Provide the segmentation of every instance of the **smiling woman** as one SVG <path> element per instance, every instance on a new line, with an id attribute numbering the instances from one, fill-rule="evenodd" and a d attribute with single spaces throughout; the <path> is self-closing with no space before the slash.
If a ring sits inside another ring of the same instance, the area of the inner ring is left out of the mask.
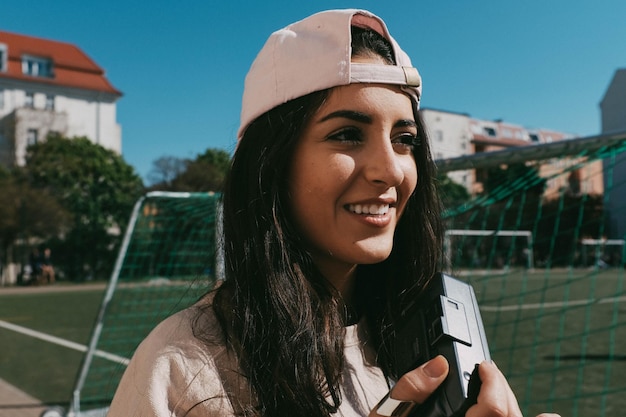
<path id="1" fill-rule="evenodd" d="M 390 416 L 424 402 L 447 376 L 448 362 L 440 356 L 403 375 L 398 374 L 393 348 L 401 311 L 435 274 L 442 261 L 441 209 L 434 182 L 434 167 L 425 130 L 418 112 L 422 86 L 419 74 L 378 17 L 364 10 L 334 10 L 318 13 L 272 34 L 252 65 L 245 82 L 238 145 L 223 192 L 225 280 L 194 305 L 162 322 L 139 347 L 122 378 L 108 415 L 116 416 Z M 467 413 L 476 416 L 520 417 L 519 407 L 505 379 L 493 364 L 485 363 L 479 368 L 483 385 L 477 404 Z"/>
<path id="2" fill-rule="evenodd" d="M 352 298 L 352 288 L 342 288 L 345 283 L 353 284 L 356 265 L 377 263 L 385 260 L 391 253 L 395 229 L 417 184 L 417 169 L 413 153 L 417 135 L 417 129 L 410 98 L 397 87 L 382 85 L 351 84 L 334 89 L 306 127 L 294 150 L 293 167 L 289 176 L 289 189 L 295 222 L 317 267 L 328 281 L 339 290 L 344 301 Z"/>

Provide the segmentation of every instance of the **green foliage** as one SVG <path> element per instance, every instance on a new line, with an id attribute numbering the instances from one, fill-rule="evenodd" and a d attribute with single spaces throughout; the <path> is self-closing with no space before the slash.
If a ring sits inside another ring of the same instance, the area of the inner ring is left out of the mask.
<path id="1" fill-rule="evenodd" d="M 32 238 L 47 239 L 65 232 L 71 227 L 71 214 L 62 207 L 56 199 L 45 190 L 34 189 L 27 183 L 21 182 L 17 175 L 9 175 L 6 171 L 0 177 L 0 243 L 4 259 L 11 261 L 7 251 L 15 242 L 19 238 Z"/>
<path id="2" fill-rule="evenodd" d="M 226 151 L 218 149 L 208 149 L 202 154 L 198 155 L 195 160 L 187 160 L 169 156 L 165 156 L 160 158 L 154 162 L 150 177 L 153 183 L 151 190 L 195 192 L 220 191 L 230 166 L 230 156 Z"/>
<path id="3" fill-rule="evenodd" d="M 536 249 L 538 253 L 537 260 L 538 265 L 549 267 L 566 264 L 581 266 L 582 259 L 577 246 L 581 238 L 601 236 L 605 233 L 604 197 L 600 195 L 579 195 L 563 194 L 560 198 L 544 201 L 542 208 L 542 215 L 537 225 Z"/>
<path id="4" fill-rule="evenodd" d="M 505 168 L 492 168 L 484 182 L 484 193 L 446 213 L 447 228 L 452 229 L 483 230 L 526 230 L 532 232 L 535 263 L 539 266 L 547 266 L 580 265 L 581 261 L 577 246 L 581 238 L 599 236 L 604 234 L 605 223 L 603 199 L 601 195 L 578 194 L 571 192 L 571 186 L 562 190 L 557 198 L 548 198 L 543 194 L 547 180 L 539 176 L 537 168 L 519 163 Z M 511 238 L 499 237 L 496 252 L 503 253 L 510 251 Z M 518 252 L 525 248 L 526 243 L 519 241 L 516 246 Z M 485 244 L 490 238 L 478 238 L 474 241 L 479 245 L 481 241 Z"/>
<path id="5" fill-rule="evenodd" d="M 70 139 L 59 136 L 50 136 L 47 141 L 32 146 L 27 149 L 26 162 L 24 176 L 32 187 L 43 190 L 56 197 L 62 206 L 71 213 L 74 219 L 74 227 L 62 238 L 54 240 L 52 244 L 56 264 L 63 264 L 66 273 L 73 279 L 81 279 L 87 276 L 98 277 L 107 277 L 112 267 L 120 239 L 120 233 L 125 229 L 132 207 L 143 191 L 143 183 L 132 167 L 114 152 L 94 143 L 84 137 L 79 137 Z M 115 229 L 119 233 L 109 233 Z"/>
<path id="6" fill-rule="evenodd" d="M 487 177 L 484 183 L 484 193 L 493 197 L 500 192 L 503 186 L 508 188 L 517 184 L 524 185 L 527 191 L 536 195 L 541 195 L 545 189 L 546 184 L 546 180 L 539 175 L 538 167 L 531 165 L 527 165 L 523 163 L 511 164 L 505 167 L 495 167 L 487 169 Z"/>
<path id="7" fill-rule="evenodd" d="M 467 202 L 471 197 L 465 187 L 455 182 L 445 173 L 440 173 L 437 178 L 438 188 L 439 194 L 443 202 L 444 208 L 455 208 L 460 206 Z"/>

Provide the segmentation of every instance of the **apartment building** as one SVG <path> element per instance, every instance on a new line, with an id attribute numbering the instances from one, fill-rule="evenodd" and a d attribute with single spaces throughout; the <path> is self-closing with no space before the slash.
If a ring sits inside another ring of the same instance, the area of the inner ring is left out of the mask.
<path id="1" fill-rule="evenodd" d="M 432 143 L 433 159 L 438 160 L 460 157 L 477 153 L 490 152 L 511 148 L 566 140 L 575 137 L 571 134 L 547 129 L 530 129 L 519 125 L 498 120 L 485 120 L 474 118 L 467 114 L 426 108 L 421 111 Z M 559 158 L 546 161 L 542 164 L 539 174 L 548 179 L 546 193 L 547 197 L 566 187 L 570 187 L 573 182 L 580 181 L 576 186 L 582 194 L 602 194 L 604 189 L 602 181 L 602 168 L 601 163 L 590 164 L 580 169 L 598 171 L 600 175 L 592 175 L 575 171 L 569 175 L 554 175 L 554 173 L 563 171 L 564 165 L 576 165 L 579 161 L 573 158 Z M 474 195 L 483 191 L 483 185 L 487 171 L 479 169 L 448 172 L 449 177 L 466 188 L 469 193 Z"/>
<path id="2" fill-rule="evenodd" d="M 602 133 L 626 132 L 626 67 L 616 71 L 600 103 Z M 606 202 L 610 224 L 609 229 L 611 232 L 611 238 L 625 239 L 626 235 L 626 217 L 625 213 L 626 201 L 626 193 L 624 190 L 623 179 L 626 178 L 626 155 L 622 154 L 618 156 L 616 161 L 607 161 L 606 169 L 614 170 L 612 177 L 619 180 L 613 181 L 612 185 L 606 184 L 609 195 Z"/>
<path id="3" fill-rule="evenodd" d="M 27 146 L 44 140 L 49 133 L 58 133 L 66 137 L 85 136 L 92 141 L 116 152 L 121 153 L 121 128 L 116 119 L 116 102 L 123 95 L 106 78 L 104 70 L 80 49 L 73 44 L 0 31 L 0 165 L 7 167 L 24 165 Z"/>

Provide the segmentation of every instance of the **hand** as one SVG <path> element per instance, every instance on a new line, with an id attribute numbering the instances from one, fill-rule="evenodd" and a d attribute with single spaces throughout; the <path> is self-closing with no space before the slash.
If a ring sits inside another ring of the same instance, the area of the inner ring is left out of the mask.
<path id="1" fill-rule="evenodd" d="M 479 373 L 482 383 L 476 404 L 469 408 L 465 417 L 523 417 L 514 394 L 504 376 L 493 362 L 484 361 L 479 367 Z M 536 417 L 559 417 L 558 414 L 545 413 Z"/>
<path id="2" fill-rule="evenodd" d="M 447 361 L 443 356 L 439 355 L 421 366 L 403 375 L 392 389 L 390 393 L 390 397 L 396 400 L 403 401 L 412 401 L 418 404 L 423 403 L 437 388 L 444 380 L 447 375 L 449 370 L 449 366 Z M 370 412 L 369 417 L 377 417 L 376 408 Z"/>
<path id="3" fill-rule="evenodd" d="M 468 409 L 465 417 L 522 417 L 517 401 L 506 379 L 494 363 L 486 361 L 479 365 L 479 373 L 482 383 L 477 403 Z M 444 380 L 449 370 L 448 361 L 440 355 L 427 362 L 418 368 L 403 375 L 390 392 L 390 398 L 401 401 L 412 401 L 418 404 L 423 403 L 437 388 Z M 544 413 L 536 417 L 561 417 L 557 414 Z M 369 417 L 379 417 L 375 409 L 370 412 Z"/>

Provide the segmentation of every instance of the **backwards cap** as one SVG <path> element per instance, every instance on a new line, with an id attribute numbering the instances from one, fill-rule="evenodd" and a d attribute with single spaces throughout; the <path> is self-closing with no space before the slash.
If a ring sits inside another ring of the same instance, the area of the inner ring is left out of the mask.
<path id="1" fill-rule="evenodd" d="M 365 10 L 347 9 L 320 12 L 272 33 L 254 61 L 246 77 L 242 103 L 241 122 L 237 137 L 240 139 L 251 122 L 266 112 L 286 102 L 313 92 L 353 83 L 379 83 L 401 85 L 418 106 L 421 93 L 421 78 L 417 70 L 412 66 L 409 58 L 389 33 L 382 19 Z M 359 63 L 351 63 L 351 25 L 375 30 L 391 43 L 397 65 Z"/>

